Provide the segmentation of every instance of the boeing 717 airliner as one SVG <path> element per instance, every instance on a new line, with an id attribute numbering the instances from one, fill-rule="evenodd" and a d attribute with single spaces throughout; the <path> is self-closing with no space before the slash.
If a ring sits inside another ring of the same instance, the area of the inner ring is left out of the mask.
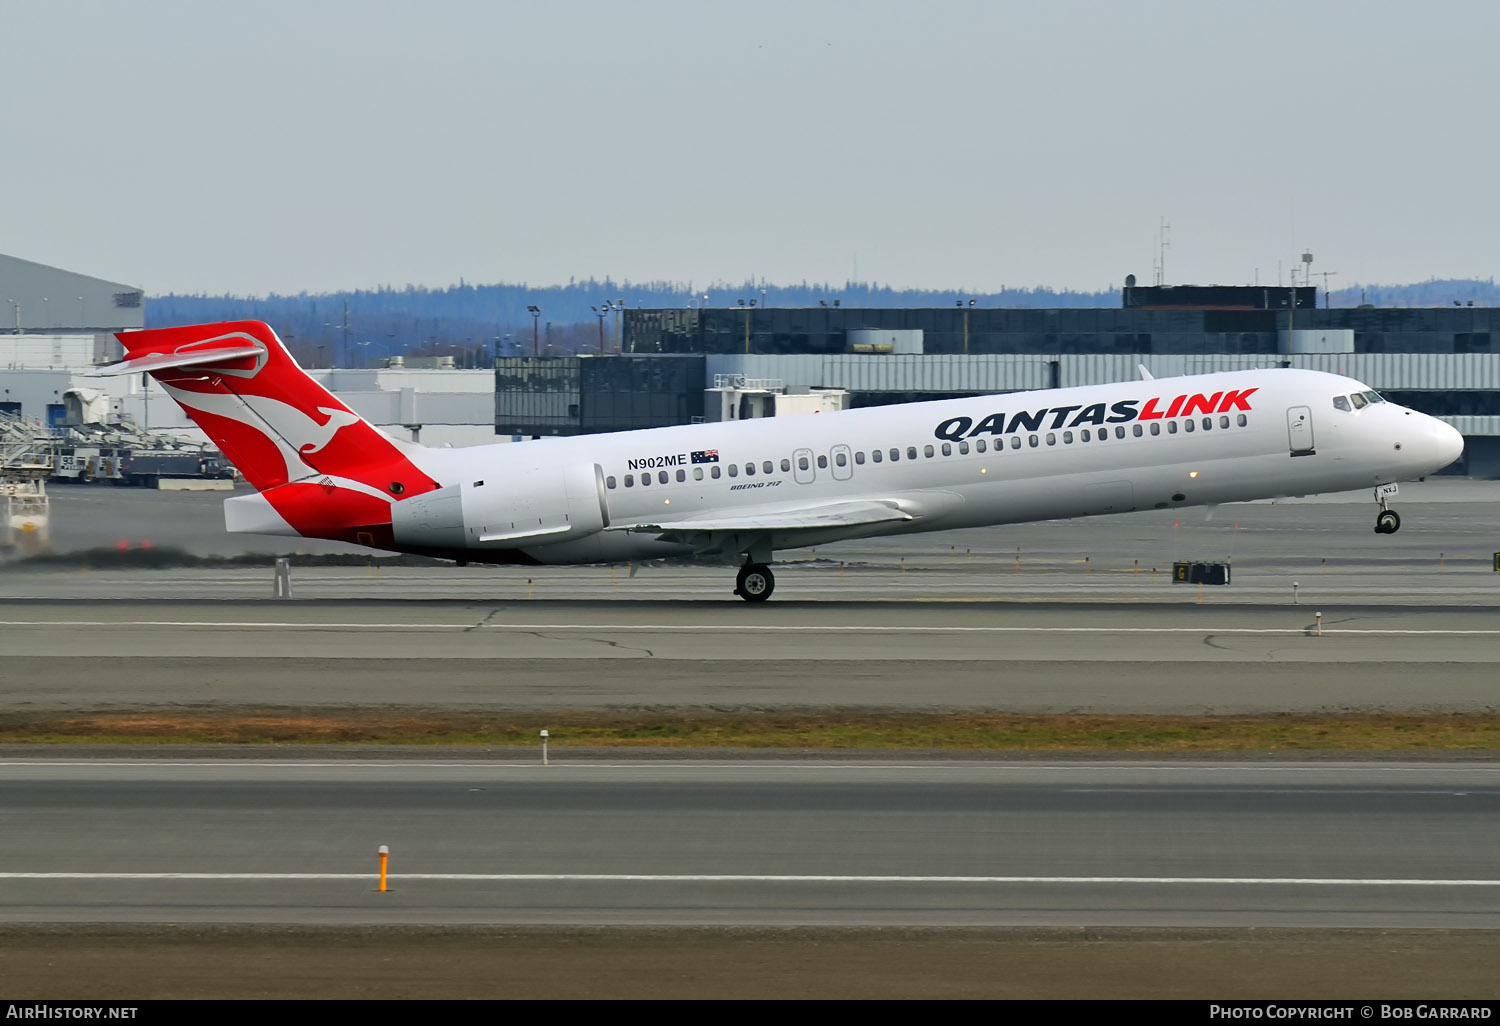
<path id="1" fill-rule="evenodd" d="M 430 448 L 393 438 L 369 424 L 302 371 L 267 324 L 245 321 L 120 333 L 126 358 L 99 374 L 150 373 L 258 490 L 224 502 L 228 531 L 322 538 L 467 562 L 523 564 L 592 563 L 688 555 L 741 560 L 735 593 L 750 602 L 772 595 L 774 552 L 847 539 L 1208 504 L 1374 487 L 1377 533 L 1394 533 L 1401 521 L 1388 502 L 1396 482 L 1424 477 L 1451 464 L 1463 451 L 1460 433 L 1435 418 L 1386 402 L 1377 392 L 1345 376 L 1289 368 L 1261 369 L 946 400 L 806 416 L 700 424 L 464 448 Z"/>

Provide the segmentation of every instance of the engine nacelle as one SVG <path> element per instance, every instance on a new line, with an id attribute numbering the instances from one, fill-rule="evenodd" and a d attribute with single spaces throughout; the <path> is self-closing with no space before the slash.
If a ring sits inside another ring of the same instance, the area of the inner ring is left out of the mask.
<path id="1" fill-rule="evenodd" d="M 609 522 L 603 471 L 598 464 L 590 463 L 532 469 L 502 476 L 489 471 L 484 479 L 464 482 L 393 503 L 391 528 L 397 544 L 446 549 L 520 548 L 580 538 L 601 531 Z"/>

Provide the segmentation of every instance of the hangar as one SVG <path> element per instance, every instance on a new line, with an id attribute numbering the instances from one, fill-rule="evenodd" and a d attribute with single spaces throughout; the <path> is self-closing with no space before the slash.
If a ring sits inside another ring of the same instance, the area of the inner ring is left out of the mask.
<path id="1" fill-rule="evenodd" d="M 88 374 L 96 366 L 118 360 L 123 352 L 113 333 L 144 328 L 144 289 L 0 254 L 0 365 L 0 416 L 34 425 L 60 436 L 68 429 L 127 426 L 202 444 L 207 438 L 157 386 L 142 376 L 99 378 Z M 462 445 L 493 441 L 493 382 L 489 372 L 396 366 L 370 369 L 316 369 L 309 372 L 365 418 L 396 436 L 438 445 Z"/>

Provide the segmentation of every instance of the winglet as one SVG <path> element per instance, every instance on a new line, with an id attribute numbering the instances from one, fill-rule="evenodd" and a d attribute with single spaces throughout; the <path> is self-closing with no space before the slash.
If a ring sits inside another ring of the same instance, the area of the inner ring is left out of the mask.
<path id="1" fill-rule="evenodd" d="M 1138 364 L 1138 368 L 1140 372 L 1142 380 L 1155 380 L 1153 376 L 1144 364 Z"/>

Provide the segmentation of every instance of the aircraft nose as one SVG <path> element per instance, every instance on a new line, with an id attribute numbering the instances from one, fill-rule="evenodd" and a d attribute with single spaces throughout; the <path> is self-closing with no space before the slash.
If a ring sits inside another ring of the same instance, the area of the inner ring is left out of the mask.
<path id="1" fill-rule="evenodd" d="M 1464 441 L 1460 432 L 1447 423 L 1433 418 L 1432 430 L 1437 456 L 1441 461 L 1437 469 L 1441 469 L 1453 463 L 1463 454 Z"/>

